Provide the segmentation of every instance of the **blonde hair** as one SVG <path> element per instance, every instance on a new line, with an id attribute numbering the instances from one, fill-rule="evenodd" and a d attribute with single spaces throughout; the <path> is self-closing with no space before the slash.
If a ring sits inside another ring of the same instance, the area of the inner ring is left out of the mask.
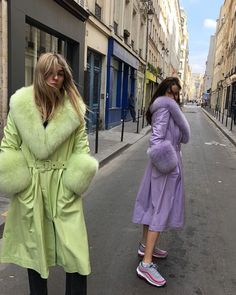
<path id="1" fill-rule="evenodd" d="M 69 98 L 71 104 L 77 113 L 80 119 L 80 121 L 84 123 L 84 111 L 86 107 L 81 96 L 78 91 L 74 83 L 71 69 L 62 55 L 55 53 L 45 53 L 40 56 L 35 69 L 33 85 L 34 85 L 34 89 L 35 101 L 44 121 L 50 120 L 53 116 L 56 110 L 59 105 L 63 105 L 65 93 Z M 55 73 L 59 65 L 61 67 L 64 73 L 64 79 L 63 84 L 61 90 L 47 84 L 46 80 L 52 72 Z"/>

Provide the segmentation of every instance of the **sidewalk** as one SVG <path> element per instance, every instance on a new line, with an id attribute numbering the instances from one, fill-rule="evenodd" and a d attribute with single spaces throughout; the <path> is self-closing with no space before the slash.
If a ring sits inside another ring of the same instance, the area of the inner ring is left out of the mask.
<path id="1" fill-rule="evenodd" d="M 232 118 L 228 117 L 227 122 L 227 127 L 226 124 L 226 120 L 227 116 L 225 112 L 224 116 L 217 116 L 217 119 L 215 116 L 213 112 L 210 108 L 201 108 L 202 110 L 210 119 L 221 131 L 231 142 L 233 144 L 236 146 L 236 125 L 232 124 L 232 130 L 230 130 L 231 128 L 231 119 Z"/>
<path id="2" fill-rule="evenodd" d="M 98 153 L 95 153 L 95 146 L 96 136 L 95 132 L 89 134 L 89 139 L 91 154 L 99 161 L 100 167 L 104 165 L 111 159 L 128 147 L 136 142 L 146 135 L 151 130 L 150 126 L 145 126 L 142 130 L 142 120 L 140 120 L 139 125 L 139 133 L 137 133 L 137 123 L 132 122 L 132 120 L 124 123 L 124 129 L 123 140 L 121 143 L 121 138 L 122 124 L 108 130 L 103 130 L 99 131 L 98 136 Z"/>

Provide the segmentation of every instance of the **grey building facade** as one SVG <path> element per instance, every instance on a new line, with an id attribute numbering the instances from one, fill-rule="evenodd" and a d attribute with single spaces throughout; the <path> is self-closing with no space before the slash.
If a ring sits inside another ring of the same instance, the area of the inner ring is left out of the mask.
<path id="1" fill-rule="evenodd" d="M 0 137 L 1 139 L 3 128 L 6 122 L 10 96 L 18 89 L 31 84 L 33 80 L 34 69 L 39 55 L 45 52 L 55 52 L 60 53 L 65 56 L 73 71 L 73 76 L 80 93 L 84 95 L 84 57 L 85 35 L 85 22 L 89 15 L 86 9 L 73 0 L 11 0 L 1 0 L 0 3 L 0 39 L 1 43 L 0 52 L 1 79 L 0 80 Z"/>

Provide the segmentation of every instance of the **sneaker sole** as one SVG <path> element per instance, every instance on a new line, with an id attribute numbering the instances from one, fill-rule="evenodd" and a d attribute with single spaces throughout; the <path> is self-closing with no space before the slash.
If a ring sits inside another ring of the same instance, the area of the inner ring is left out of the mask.
<path id="1" fill-rule="evenodd" d="M 142 274 L 138 269 L 138 267 L 136 270 L 138 277 L 144 280 L 153 286 L 160 288 L 160 287 L 164 287 L 166 285 L 166 281 L 164 284 L 159 284 L 155 283 L 150 279 Z"/>
<path id="2" fill-rule="evenodd" d="M 168 254 L 165 256 L 158 256 L 153 254 L 152 256 L 155 258 L 158 258 L 163 259 L 167 258 Z M 144 257 L 144 252 L 142 252 L 139 250 L 138 249 L 138 254 L 140 257 Z"/>

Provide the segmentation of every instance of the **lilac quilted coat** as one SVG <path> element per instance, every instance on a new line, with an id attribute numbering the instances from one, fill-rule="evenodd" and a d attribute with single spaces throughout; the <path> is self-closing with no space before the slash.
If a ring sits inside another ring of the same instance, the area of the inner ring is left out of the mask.
<path id="1" fill-rule="evenodd" d="M 149 225 L 149 230 L 161 232 L 171 228 L 176 229 L 181 229 L 184 224 L 184 193 L 183 172 L 181 154 L 181 143 L 187 143 L 190 136 L 190 127 L 184 115 L 175 100 L 171 98 L 162 96 L 157 98 L 151 106 L 152 118 L 152 132 L 150 140 L 150 145 L 148 151 L 149 159 L 137 196 L 133 216 L 133 223 Z"/>

